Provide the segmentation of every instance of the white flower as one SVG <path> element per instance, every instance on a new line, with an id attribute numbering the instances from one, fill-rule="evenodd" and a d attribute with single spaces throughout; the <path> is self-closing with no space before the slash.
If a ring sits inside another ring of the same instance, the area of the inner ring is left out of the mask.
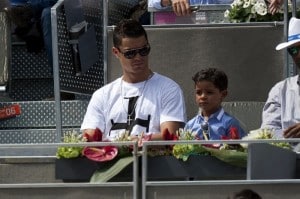
<path id="1" fill-rule="evenodd" d="M 257 14 L 262 15 L 262 16 L 267 14 L 267 6 L 265 2 L 264 1 L 262 2 L 257 2 L 254 6 L 257 13 Z"/>
<path id="2" fill-rule="evenodd" d="M 229 16 L 230 11 L 228 10 L 227 9 L 224 13 L 224 17 L 226 18 L 230 17 Z"/>
<path id="3" fill-rule="evenodd" d="M 243 0 L 236 0 L 236 4 L 239 6 L 242 6 L 244 2 Z"/>
<path id="4" fill-rule="evenodd" d="M 250 0 L 245 0 L 244 5 L 243 3 L 243 8 L 247 8 L 251 5 Z"/>
<path id="5" fill-rule="evenodd" d="M 231 8 L 237 7 L 238 5 L 237 1 L 233 1 L 231 4 Z"/>
<path id="6" fill-rule="evenodd" d="M 258 0 L 250 0 L 251 5 L 255 5 L 257 1 Z"/>

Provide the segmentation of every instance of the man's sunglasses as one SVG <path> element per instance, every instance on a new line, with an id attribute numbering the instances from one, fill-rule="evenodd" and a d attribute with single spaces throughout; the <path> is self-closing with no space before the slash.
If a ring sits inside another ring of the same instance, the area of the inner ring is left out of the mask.
<path id="1" fill-rule="evenodd" d="M 133 59 L 137 54 L 138 52 L 140 56 L 147 56 L 150 52 L 151 49 L 149 45 L 146 46 L 141 48 L 128 50 L 124 52 L 122 52 L 119 48 L 120 53 L 122 53 L 123 54 L 125 58 L 129 59 Z"/>
<path id="2" fill-rule="evenodd" d="M 287 48 L 288 53 L 292 56 L 294 56 L 298 55 L 300 47 L 296 46 L 292 46 L 294 47 Z"/>

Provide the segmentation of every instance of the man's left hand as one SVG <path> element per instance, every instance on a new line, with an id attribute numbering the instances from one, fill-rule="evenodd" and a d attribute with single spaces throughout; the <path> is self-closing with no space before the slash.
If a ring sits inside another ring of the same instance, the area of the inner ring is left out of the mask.
<path id="1" fill-rule="evenodd" d="M 291 126 L 283 132 L 283 136 L 286 138 L 300 138 L 300 123 L 298 123 L 296 124 L 292 126 Z"/>

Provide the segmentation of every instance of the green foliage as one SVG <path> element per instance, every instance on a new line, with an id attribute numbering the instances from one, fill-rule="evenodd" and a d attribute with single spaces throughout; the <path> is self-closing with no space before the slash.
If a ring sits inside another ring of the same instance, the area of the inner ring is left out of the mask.
<path id="1" fill-rule="evenodd" d="M 80 146 L 76 146 L 74 147 L 58 147 L 56 154 L 56 156 L 58 159 L 61 158 L 76 158 L 80 156 L 83 149 L 84 148 Z M 77 143 L 84 142 L 86 141 L 82 138 L 83 137 L 76 132 L 74 131 L 72 132 L 66 132 L 63 137 L 63 143 Z"/>
<path id="2" fill-rule="evenodd" d="M 234 166 L 245 167 L 247 166 L 247 152 L 238 151 L 234 150 L 222 150 L 210 148 L 206 148 L 206 150 L 210 152 L 211 156 L 213 156 L 217 158 L 222 161 Z"/>
<path id="3" fill-rule="evenodd" d="M 205 148 L 198 144 L 199 145 L 193 144 L 177 144 L 173 146 L 173 151 L 172 151 L 174 156 L 178 159 L 182 159 L 183 161 L 187 161 L 189 156 L 195 154 L 199 155 L 200 154 L 205 155 L 209 155 L 209 153 Z"/>
<path id="4" fill-rule="evenodd" d="M 107 182 L 119 173 L 130 164 L 133 162 L 133 157 L 131 156 L 129 157 L 125 157 L 121 158 L 111 166 L 107 168 L 98 170 L 94 172 L 94 173 L 90 180 L 90 183 L 100 183 Z"/>

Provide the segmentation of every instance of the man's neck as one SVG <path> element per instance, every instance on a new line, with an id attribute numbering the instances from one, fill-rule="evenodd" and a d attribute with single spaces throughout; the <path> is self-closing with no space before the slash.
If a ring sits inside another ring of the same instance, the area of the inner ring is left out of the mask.
<path id="1" fill-rule="evenodd" d="M 132 74 L 124 74 L 122 80 L 129 83 L 136 83 L 145 81 L 149 79 L 153 76 L 154 73 L 150 70 L 145 73 L 141 75 L 134 74 L 130 75 Z"/>

